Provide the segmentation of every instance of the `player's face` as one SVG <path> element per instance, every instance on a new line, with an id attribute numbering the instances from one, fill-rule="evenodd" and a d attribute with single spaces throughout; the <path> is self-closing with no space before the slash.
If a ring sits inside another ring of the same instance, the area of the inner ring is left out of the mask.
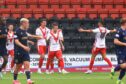
<path id="1" fill-rule="evenodd" d="M 53 28 L 55 32 L 58 28 L 58 26 L 55 26 Z"/>
<path id="2" fill-rule="evenodd" d="M 124 27 L 126 30 L 126 24 L 125 22 Z"/>
<path id="3" fill-rule="evenodd" d="M 46 23 L 48 22 L 44 21 L 42 23 L 41 21 L 41 26 L 44 27 L 48 24 Z"/>
<path id="4" fill-rule="evenodd" d="M 8 30 L 13 31 L 14 27 L 13 25 L 9 25 L 8 28 Z"/>
<path id="5" fill-rule="evenodd" d="M 103 25 L 103 24 L 99 22 L 98 25 L 98 27 L 102 27 Z"/>
<path id="6" fill-rule="evenodd" d="M 22 26 L 27 30 L 29 27 L 29 21 L 24 21 L 23 23 L 22 21 Z"/>

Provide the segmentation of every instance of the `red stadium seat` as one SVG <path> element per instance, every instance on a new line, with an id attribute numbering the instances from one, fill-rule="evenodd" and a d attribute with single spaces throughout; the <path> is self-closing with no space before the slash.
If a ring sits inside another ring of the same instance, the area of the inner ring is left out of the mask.
<path id="1" fill-rule="evenodd" d="M 85 8 L 92 8 L 92 0 L 82 0 L 82 6 Z"/>
<path id="2" fill-rule="evenodd" d="M 0 8 L 6 7 L 5 6 L 5 1 L 4 0 L 0 0 Z"/>
<path id="3" fill-rule="evenodd" d="M 81 8 L 81 1 L 79 0 L 71 0 L 70 3 L 71 1 L 72 8 Z"/>
<path id="4" fill-rule="evenodd" d="M 11 9 L 11 13 L 13 18 L 17 18 L 21 17 L 22 11 L 21 9 Z"/>
<path id="5" fill-rule="evenodd" d="M 90 18 L 92 19 L 96 18 L 98 13 L 97 9 L 88 9 L 87 12 Z"/>
<path id="6" fill-rule="evenodd" d="M 109 15 L 114 19 L 118 17 L 119 17 L 119 10 L 117 9 L 113 9 L 109 10 Z"/>
<path id="7" fill-rule="evenodd" d="M 59 0 L 50 0 L 49 4 L 51 5 L 51 8 L 59 8 Z"/>
<path id="8" fill-rule="evenodd" d="M 41 17 L 43 17 L 43 10 L 39 8 L 40 9 L 33 9 L 33 16 L 37 19 Z"/>
<path id="9" fill-rule="evenodd" d="M 39 7 L 43 9 L 45 9 L 49 8 L 49 4 L 48 6 L 49 2 L 48 0 L 38 0 Z"/>
<path id="10" fill-rule="evenodd" d="M 38 4 L 37 0 L 28 0 L 29 9 L 30 8 L 37 8 Z"/>
<path id="11" fill-rule="evenodd" d="M 54 9 L 44 9 L 44 14 L 47 19 L 49 19 L 54 16 Z"/>
<path id="12" fill-rule="evenodd" d="M 107 18 L 108 16 L 108 12 L 109 14 L 108 9 L 98 9 L 98 15 L 103 19 Z"/>
<path id="13" fill-rule="evenodd" d="M 77 17 L 80 17 L 78 18 L 82 19 L 86 17 L 87 10 L 84 8 L 79 8 L 75 11 L 77 11 Z"/>
<path id="14" fill-rule="evenodd" d="M 112 9 L 113 7 L 113 0 L 103 0 L 103 4 L 106 9 Z"/>
<path id="15" fill-rule="evenodd" d="M 96 8 L 104 8 L 101 6 L 103 6 L 102 4 L 102 0 L 93 0 L 92 3 L 95 9 Z"/>
<path id="16" fill-rule="evenodd" d="M 23 9 L 22 13 L 23 15 L 23 17 L 28 18 L 32 17 L 33 12 L 32 9 Z"/>
<path id="17" fill-rule="evenodd" d="M 114 0 L 114 3 L 115 7 L 119 9 L 120 7 L 120 9 L 123 8 L 124 8 L 124 0 Z"/>
<path id="18" fill-rule="evenodd" d="M 10 17 L 10 9 L 0 9 L 0 15 L 4 17 Z"/>
<path id="19" fill-rule="evenodd" d="M 54 10 L 56 15 L 58 18 L 59 19 L 66 17 L 65 16 L 65 9 L 56 9 Z"/>
<path id="20" fill-rule="evenodd" d="M 74 9 L 66 9 L 66 14 L 69 19 L 71 19 L 75 17 L 76 17 L 76 10 Z"/>
<path id="21" fill-rule="evenodd" d="M 15 0 L 6 0 L 7 9 L 8 8 L 15 8 L 17 3 L 17 1 Z"/>
<path id="22" fill-rule="evenodd" d="M 70 8 L 70 0 L 60 0 L 60 4 L 62 8 Z"/>
<path id="23" fill-rule="evenodd" d="M 120 14 L 122 18 L 126 18 L 126 9 L 120 9 Z"/>
<path id="24" fill-rule="evenodd" d="M 27 8 L 27 0 L 17 0 L 17 4 L 18 8 Z"/>

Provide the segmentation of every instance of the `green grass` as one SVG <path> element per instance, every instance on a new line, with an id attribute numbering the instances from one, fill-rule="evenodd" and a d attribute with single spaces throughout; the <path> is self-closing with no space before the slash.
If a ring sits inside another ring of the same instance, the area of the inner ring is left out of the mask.
<path id="1" fill-rule="evenodd" d="M 35 82 L 35 84 L 116 84 L 116 80 L 118 76 L 118 74 L 115 74 L 117 75 L 113 78 L 115 79 L 110 79 L 109 73 L 100 73 L 86 74 L 79 72 L 81 73 L 77 73 L 61 74 L 57 73 L 48 75 L 46 74 L 42 74 L 34 73 L 32 74 L 32 78 Z M 1 81 L 0 79 L 0 84 L 12 84 L 12 78 L 13 80 L 12 74 L 8 73 L 6 74 L 5 74 L 3 79 Z M 20 74 L 19 76 L 19 80 L 20 80 L 22 84 L 26 84 L 26 78 L 24 74 Z M 126 84 L 126 80 L 125 80 L 126 78 L 124 78 L 124 84 Z"/>

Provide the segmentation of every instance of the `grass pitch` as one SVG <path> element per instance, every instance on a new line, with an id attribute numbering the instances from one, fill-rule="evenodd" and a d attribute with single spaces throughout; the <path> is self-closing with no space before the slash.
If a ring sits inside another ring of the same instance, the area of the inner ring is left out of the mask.
<path id="1" fill-rule="evenodd" d="M 46 75 L 48 74 L 41 74 L 35 73 L 31 74 L 32 78 L 33 81 L 34 79 L 35 83 L 36 84 L 116 84 L 117 76 L 118 78 L 118 72 L 113 79 L 110 79 L 110 77 L 109 73 L 97 73 L 89 74 L 85 74 L 81 72 L 78 73 L 77 73 L 61 74 L 57 73 Z M 2 80 L 0 80 L 0 84 L 12 84 L 13 77 L 12 74 L 8 73 L 6 74 L 4 74 L 4 76 Z M 24 74 L 19 74 L 19 78 L 18 78 L 21 82 L 21 84 L 26 84 L 26 78 Z M 126 76 L 123 80 L 124 84 L 126 84 Z"/>

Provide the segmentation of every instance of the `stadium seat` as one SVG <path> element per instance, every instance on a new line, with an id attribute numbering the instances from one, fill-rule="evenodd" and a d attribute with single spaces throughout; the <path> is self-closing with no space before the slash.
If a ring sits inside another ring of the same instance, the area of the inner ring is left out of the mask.
<path id="1" fill-rule="evenodd" d="M 6 0 L 7 9 L 8 8 L 15 8 L 17 3 L 17 1 L 15 0 Z"/>
<path id="2" fill-rule="evenodd" d="M 11 9 L 11 13 L 13 18 L 20 18 L 22 14 L 22 10 L 20 9 Z"/>
<path id="3" fill-rule="evenodd" d="M 99 9 L 98 11 L 98 15 L 103 19 L 107 18 L 108 16 L 108 9 Z"/>
<path id="4" fill-rule="evenodd" d="M 39 7 L 43 9 L 45 9 L 49 8 L 49 1 L 47 0 L 38 0 Z"/>
<path id="5" fill-rule="evenodd" d="M 71 22 L 71 27 L 75 28 L 76 30 L 77 32 L 77 30 L 81 25 L 81 19 L 77 17 L 73 18 L 72 18 L 70 22 Z"/>
<path id="6" fill-rule="evenodd" d="M 124 8 L 124 1 L 126 0 L 114 0 L 114 3 L 115 7 L 119 9 Z"/>
<path id="7" fill-rule="evenodd" d="M 54 13 L 54 9 L 45 9 L 44 12 L 45 17 L 48 19 L 51 19 L 49 18 L 53 17 Z"/>
<path id="8" fill-rule="evenodd" d="M 120 14 L 122 18 L 125 18 L 126 16 L 126 9 L 120 9 Z"/>
<path id="9" fill-rule="evenodd" d="M 51 8 L 60 8 L 59 5 L 59 0 L 49 0 L 49 4 L 51 5 Z"/>
<path id="10" fill-rule="evenodd" d="M 70 8 L 70 0 L 60 0 L 61 9 L 62 8 Z"/>
<path id="11" fill-rule="evenodd" d="M 82 27 L 84 27 L 86 29 L 92 28 L 92 19 L 88 17 L 84 17 L 86 18 L 83 18 L 81 24 L 82 22 Z"/>
<path id="12" fill-rule="evenodd" d="M 82 0 L 81 4 L 82 2 L 82 7 L 87 8 L 92 8 L 92 0 Z"/>
<path id="13" fill-rule="evenodd" d="M 102 0 L 92 0 L 92 3 L 95 9 L 100 8 L 98 9 L 103 8 L 102 5 L 103 7 Z"/>
<path id="14" fill-rule="evenodd" d="M 22 13 L 23 15 L 23 17 L 28 18 L 32 17 L 33 12 L 32 9 L 23 9 Z"/>
<path id="15" fill-rule="evenodd" d="M 98 13 L 97 9 L 91 9 L 87 10 L 87 12 L 89 16 L 91 19 L 96 18 Z"/>
<path id="16" fill-rule="evenodd" d="M 0 0 L 0 8 L 5 8 L 5 1 L 4 0 Z"/>
<path id="17" fill-rule="evenodd" d="M 86 12 L 88 11 L 84 8 L 79 8 L 75 11 L 77 11 L 77 18 L 78 16 L 81 20 L 82 19 L 86 17 Z"/>
<path id="18" fill-rule="evenodd" d="M 75 17 L 76 16 L 76 12 L 75 9 L 66 9 L 66 14 L 69 19 L 71 19 Z"/>
<path id="19" fill-rule="evenodd" d="M 63 18 L 62 18 L 59 20 L 61 25 L 63 28 L 64 29 L 68 27 L 69 27 L 69 19 L 65 17 Z"/>
<path id="20" fill-rule="evenodd" d="M 38 2 L 37 1 L 39 0 L 28 0 L 28 4 L 29 8 L 37 8 L 38 6 Z"/>
<path id="21" fill-rule="evenodd" d="M 27 8 L 27 0 L 17 0 L 17 7 L 20 8 Z"/>
<path id="22" fill-rule="evenodd" d="M 7 8 L 3 9 L 0 9 L 0 15 L 4 17 L 10 17 L 10 9 L 5 9 Z"/>
<path id="23" fill-rule="evenodd" d="M 103 2 L 104 8 L 108 9 L 112 9 L 113 7 L 113 0 L 103 0 Z"/>
<path id="24" fill-rule="evenodd" d="M 59 19 L 66 17 L 65 16 L 65 9 L 56 9 L 54 10 L 56 15 L 58 18 Z"/>
<path id="25" fill-rule="evenodd" d="M 81 0 L 70 0 L 70 1 L 72 8 L 81 8 Z"/>
<path id="26" fill-rule="evenodd" d="M 37 9 L 33 9 L 33 16 L 37 19 L 41 17 L 43 17 L 43 10 L 39 8 Z"/>
<path id="27" fill-rule="evenodd" d="M 119 17 L 119 10 L 117 9 L 113 9 L 109 10 L 109 15 L 114 19 L 118 17 Z"/>

